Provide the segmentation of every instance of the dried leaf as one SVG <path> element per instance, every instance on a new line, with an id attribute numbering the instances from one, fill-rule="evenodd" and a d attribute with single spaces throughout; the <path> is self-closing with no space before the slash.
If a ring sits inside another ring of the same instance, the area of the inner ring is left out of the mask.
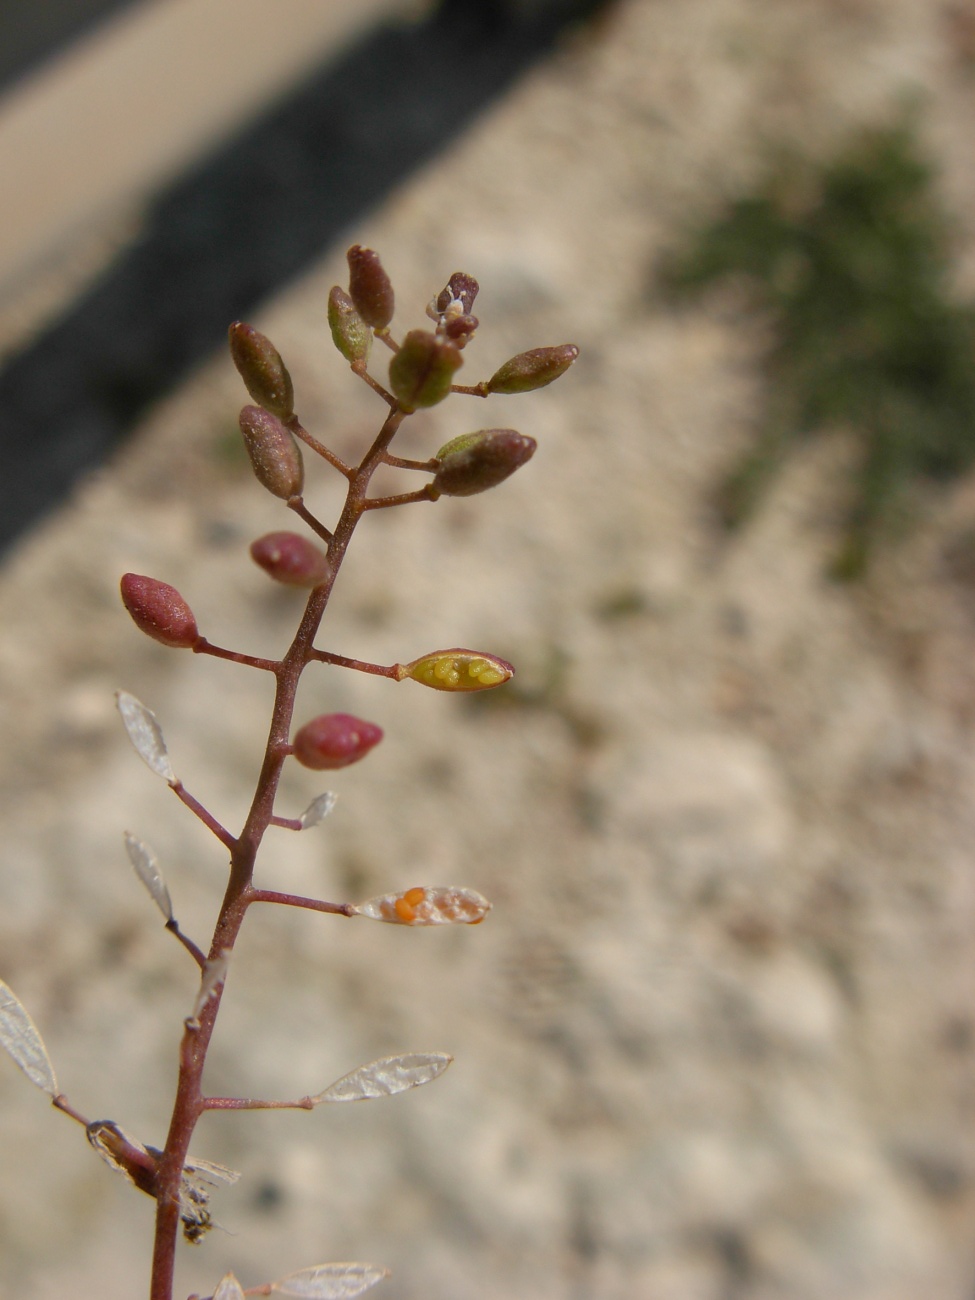
<path id="1" fill-rule="evenodd" d="M 378 921 L 408 925 L 434 925 L 460 923 L 477 924 L 483 920 L 492 905 L 482 895 L 471 889 L 448 886 L 444 887 L 415 887 L 404 892 L 387 894 L 373 898 L 355 907 L 356 913 Z"/>
<path id="2" fill-rule="evenodd" d="M 390 1275 L 388 1269 L 373 1265 L 358 1263 L 331 1263 L 300 1270 L 270 1284 L 270 1290 L 274 1293 L 291 1297 L 299 1297 L 303 1300 L 351 1300 Z"/>
<path id="3" fill-rule="evenodd" d="M 40 1034 L 26 1010 L 7 985 L 0 980 L 0 1044 L 34 1085 L 52 1097 L 56 1097 L 59 1092 L 52 1064 Z"/>
<path id="4" fill-rule="evenodd" d="M 216 957 L 206 962 L 203 968 L 200 990 L 195 1003 L 191 1018 L 191 1022 L 198 1022 L 199 1017 L 209 1000 L 214 997 L 226 978 L 231 954 L 229 950 L 225 950 Z"/>
<path id="5" fill-rule="evenodd" d="M 162 913 L 167 922 L 173 921 L 173 910 L 168 889 L 159 870 L 158 861 L 154 853 L 145 843 L 129 833 L 125 831 L 124 839 L 128 857 L 139 878 Z"/>
<path id="6" fill-rule="evenodd" d="M 170 761 L 167 748 L 160 727 L 154 714 L 134 696 L 124 691 L 117 691 L 116 696 L 117 706 L 130 740 L 136 750 L 151 770 L 171 784 L 176 783 L 176 777 Z"/>
<path id="7" fill-rule="evenodd" d="M 337 796 L 334 792 L 326 791 L 315 799 L 301 815 L 299 821 L 303 830 L 317 825 L 331 813 L 337 801 Z"/>
<path id="8" fill-rule="evenodd" d="M 211 1300 L 244 1300 L 244 1292 L 233 1273 L 228 1273 L 221 1281 L 213 1295 Z"/>
<path id="9" fill-rule="evenodd" d="M 430 1082 L 444 1072 L 453 1059 L 448 1053 L 418 1053 L 389 1056 L 360 1067 L 341 1078 L 311 1100 L 316 1103 L 355 1101 L 393 1095 Z"/>

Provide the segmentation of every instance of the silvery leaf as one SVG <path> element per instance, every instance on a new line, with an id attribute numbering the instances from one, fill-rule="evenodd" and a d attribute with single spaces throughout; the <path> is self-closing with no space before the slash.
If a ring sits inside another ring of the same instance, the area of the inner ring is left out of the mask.
<path id="1" fill-rule="evenodd" d="M 340 1079 L 311 1100 L 316 1103 L 355 1101 L 393 1095 L 430 1082 L 444 1072 L 453 1059 L 451 1055 L 441 1052 L 431 1053 L 417 1053 L 389 1056 L 360 1067 Z"/>
<path id="2" fill-rule="evenodd" d="M 159 870 L 158 861 L 154 853 L 145 843 L 126 831 L 124 835 L 125 846 L 129 859 L 139 878 L 168 922 L 173 920 L 173 911 L 169 892 Z"/>
<path id="3" fill-rule="evenodd" d="M 7 985 L 0 980 L 0 1044 L 34 1085 L 52 1097 L 56 1097 L 59 1092 L 53 1067 L 42 1039 L 29 1014 Z"/>
<path id="4" fill-rule="evenodd" d="M 116 696 L 117 707 L 130 740 L 139 755 L 154 772 L 171 784 L 176 783 L 176 777 L 170 761 L 167 748 L 161 730 L 154 714 L 134 696 L 124 691 L 117 691 Z"/>

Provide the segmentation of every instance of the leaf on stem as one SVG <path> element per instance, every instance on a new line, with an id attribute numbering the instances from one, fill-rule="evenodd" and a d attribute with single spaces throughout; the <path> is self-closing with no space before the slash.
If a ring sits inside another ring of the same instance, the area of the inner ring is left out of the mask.
<path id="1" fill-rule="evenodd" d="M 356 1069 L 338 1080 L 320 1094 L 311 1098 L 314 1104 L 355 1101 L 394 1095 L 431 1082 L 444 1072 L 454 1058 L 449 1053 L 415 1053 L 385 1057 Z"/>
<path id="2" fill-rule="evenodd" d="M 333 792 L 327 791 L 314 799 L 298 819 L 302 830 L 316 826 L 326 818 L 332 811 L 337 801 L 337 795 Z"/>
<path id="3" fill-rule="evenodd" d="M 390 1271 L 383 1267 L 360 1263 L 329 1263 L 300 1270 L 270 1284 L 270 1292 L 289 1297 L 298 1297 L 304 1300 L 351 1300 L 390 1275 Z"/>
<path id="4" fill-rule="evenodd" d="M 130 741 L 137 752 L 150 769 L 170 784 L 175 784 L 177 779 L 171 763 L 161 729 L 153 712 L 134 696 L 124 691 L 117 691 L 116 696 L 117 706 Z"/>
<path id="5" fill-rule="evenodd" d="M 160 872 L 157 858 L 153 851 L 145 843 L 126 831 L 124 835 L 125 846 L 130 861 L 136 873 L 168 923 L 173 920 L 173 909 L 168 889 Z"/>
<path id="6" fill-rule="evenodd" d="M 204 963 L 200 989 L 190 1019 L 191 1024 L 198 1027 L 199 1017 L 206 1005 L 216 994 L 226 979 L 231 954 L 227 948 L 216 957 Z"/>
<path id="7" fill-rule="evenodd" d="M 450 886 L 440 887 L 415 887 L 406 891 L 378 896 L 356 906 L 354 913 L 374 920 L 403 925 L 479 924 L 492 906 L 487 899 L 474 890 Z"/>
<path id="8" fill-rule="evenodd" d="M 52 1064 L 40 1034 L 26 1010 L 4 981 L 0 981 L 0 1044 L 34 1085 L 52 1097 L 56 1097 L 59 1092 Z"/>
<path id="9" fill-rule="evenodd" d="M 210 1300 L 244 1300 L 244 1292 L 233 1273 L 228 1273 L 221 1281 Z"/>

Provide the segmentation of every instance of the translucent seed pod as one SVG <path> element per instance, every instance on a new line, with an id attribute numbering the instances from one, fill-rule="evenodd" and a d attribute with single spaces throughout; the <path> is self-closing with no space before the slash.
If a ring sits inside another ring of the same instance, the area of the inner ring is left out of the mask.
<path id="1" fill-rule="evenodd" d="M 390 361 L 389 376 L 391 390 L 406 410 L 430 407 L 440 402 L 449 394 L 454 374 L 463 362 L 459 348 L 455 344 L 427 331 L 415 330 L 407 334 L 399 350 Z"/>
<path id="2" fill-rule="evenodd" d="M 174 587 L 153 578 L 126 572 L 120 583 L 121 596 L 126 609 L 140 630 L 153 639 L 168 647 L 191 648 L 200 638 L 195 618 L 188 604 Z"/>
<path id="3" fill-rule="evenodd" d="M 303 536 L 287 531 L 268 533 L 251 543 L 250 554 L 254 561 L 274 580 L 286 585 L 307 588 L 318 586 L 329 575 L 328 559 L 322 551 Z"/>
<path id="4" fill-rule="evenodd" d="M 319 716 L 302 726 L 293 739 L 293 754 L 300 764 L 314 770 L 336 770 L 361 760 L 383 738 L 383 730 L 376 725 L 345 713 L 333 713 Z"/>
<path id="5" fill-rule="evenodd" d="M 249 458 L 258 481 L 272 494 L 284 500 L 301 495 L 303 487 L 303 463 L 300 449 L 294 437 L 275 415 L 259 406 L 246 406 L 240 411 L 239 424 Z"/>
<path id="6" fill-rule="evenodd" d="M 511 679 L 515 670 L 511 664 L 495 656 L 467 649 L 455 648 L 430 653 L 403 666 L 403 675 L 421 684 L 443 691 L 469 692 L 493 688 Z"/>
<path id="7" fill-rule="evenodd" d="M 576 345 L 568 344 L 559 346 L 534 349 L 517 355 L 500 367 L 488 382 L 488 391 L 493 394 L 516 394 L 533 391 L 548 385 L 564 373 L 578 357 L 580 351 Z"/>
<path id="8" fill-rule="evenodd" d="M 366 325 L 374 329 L 385 330 L 388 326 L 394 314 L 394 294 L 392 286 L 378 256 L 373 250 L 354 245 L 346 252 L 350 271 L 349 296 L 355 308 Z"/>
<path id="9" fill-rule="evenodd" d="M 294 395 L 291 377 L 278 351 L 265 336 L 251 326 L 239 321 L 229 327 L 229 340 L 232 359 L 245 384 L 250 395 L 258 405 L 284 421 L 294 415 Z"/>
<path id="10" fill-rule="evenodd" d="M 328 300 L 327 318 L 335 346 L 350 364 L 363 364 L 368 360 L 372 343 L 372 332 L 357 310 L 350 296 L 336 285 L 330 292 Z"/>
<path id="11" fill-rule="evenodd" d="M 371 919 L 388 923 L 415 926 L 427 926 L 447 924 L 478 924 L 484 919 L 491 907 L 490 902 L 475 890 L 452 886 L 437 887 L 415 887 L 405 891 L 378 896 L 356 906 L 355 913 Z"/>
<path id="12" fill-rule="evenodd" d="M 441 462 L 432 484 L 436 493 L 448 496 L 471 496 L 490 489 L 501 483 L 531 458 L 537 447 L 535 440 L 510 429 L 489 429 L 457 437 L 443 446 L 436 455 Z"/>

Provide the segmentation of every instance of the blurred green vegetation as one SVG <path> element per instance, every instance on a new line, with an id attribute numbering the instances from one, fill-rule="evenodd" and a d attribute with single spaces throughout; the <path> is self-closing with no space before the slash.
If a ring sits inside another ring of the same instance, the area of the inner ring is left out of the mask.
<path id="1" fill-rule="evenodd" d="M 697 233 L 663 268 L 663 287 L 684 299 L 731 275 L 744 280 L 753 306 L 769 315 L 773 327 L 767 356 L 768 394 L 754 444 L 722 487 L 719 504 L 727 524 L 736 525 L 748 516 L 794 437 L 840 427 L 854 431 L 861 452 L 844 539 L 832 567 L 837 578 L 861 576 L 873 546 L 907 516 L 913 490 L 921 479 L 946 480 L 965 471 L 975 459 L 975 307 L 952 296 L 950 224 L 939 203 L 930 168 L 909 125 L 866 135 L 834 160 L 818 168 L 791 157 L 778 160 L 757 192 L 737 200 L 721 217 Z"/>

